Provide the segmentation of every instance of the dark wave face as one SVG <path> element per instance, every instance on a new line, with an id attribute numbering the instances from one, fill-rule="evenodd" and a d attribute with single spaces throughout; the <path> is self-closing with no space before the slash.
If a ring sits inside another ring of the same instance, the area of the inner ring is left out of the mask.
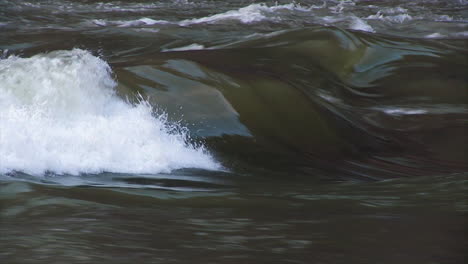
<path id="1" fill-rule="evenodd" d="M 0 1 L 0 248 L 1 263 L 463 263 L 467 260 L 468 104 L 467 2 L 463 1 L 304 1 L 298 2 L 220 1 Z"/>

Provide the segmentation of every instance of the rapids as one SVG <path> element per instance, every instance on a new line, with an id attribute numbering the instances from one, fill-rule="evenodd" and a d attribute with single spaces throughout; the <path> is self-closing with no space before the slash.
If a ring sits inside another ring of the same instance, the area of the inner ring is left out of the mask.
<path id="1" fill-rule="evenodd" d="M 466 263 L 468 194 L 468 25 L 466 0 L 371 1 L 367 0 L 235 1 L 176 0 L 149 1 L 49 0 L 27 1 L 0 0 L 0 263 L 406 263 Z"/>

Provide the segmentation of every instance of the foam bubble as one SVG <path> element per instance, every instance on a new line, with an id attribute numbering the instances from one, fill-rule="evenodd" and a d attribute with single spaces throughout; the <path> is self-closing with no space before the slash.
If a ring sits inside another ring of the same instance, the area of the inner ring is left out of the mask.
<path id="1" fill-rule="evenodd" d="M 125 173 L 159 173 L 181 168 L 198 168 L 214 170 L 220 167 L 203 147 L 196 147 L 186 142 L 187 138 L 183 132 L 177 132 L 165 119 L 164 115 L 155 116 L 150 105 L 143 101 L 135 105 L 128 103 L 117 96 L 114 90 L 116 84 L 111 75 L 111 70 L 107 63 L 84 50 L 75 49 L 70 51 L 58 51 L 34 56 L 30 58 L 9 57 L 0 61 L 0 173 L 20 171 L 39 176 L 49 171 L 59 174 L 99 173 L 103 171 Z"/>

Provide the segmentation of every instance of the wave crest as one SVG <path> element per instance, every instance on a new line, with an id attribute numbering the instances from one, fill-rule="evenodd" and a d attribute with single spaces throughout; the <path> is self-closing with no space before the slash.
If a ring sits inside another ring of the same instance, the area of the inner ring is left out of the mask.
<path id="1" fill-rule="evenodd" d="M 168 172 L 174 169 L 187 168 L 217 169 L 219 166 L 203 147 L 196 147 L 188 143 L 187 135 L 182 132 L 174 132 L 173 125 L 169 124 L 163 115 L 155 116 L 150 105 L 143 101 L 135 105 L 126 102 L 116 95 L 114 89 L 116 84 L 111 75 L 111 70 L 106 62 L 84 50 L 75 49 L 70 51 L 58 51 L 26 58 L 11 57 L 0 61 L 0 160 L 0 173 L 20 171 L 35 175 L 40 175 L 50 171 L 59 174 L 99 173 L 104 171 L 124 173 L 153 173 Z"/>

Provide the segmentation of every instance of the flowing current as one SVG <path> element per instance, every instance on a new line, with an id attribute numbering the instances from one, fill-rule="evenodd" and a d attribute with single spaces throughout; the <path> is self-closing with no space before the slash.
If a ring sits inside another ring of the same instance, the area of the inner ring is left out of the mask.
<path id="1" fill-rule="evenodd" d="M 468 243 L 468 1 L 461 0 L 372 1 L 366 0 L 234 1 L 177 0 L 145 1 L 46 0 L 30 1 L 0 0 L 0 263 L 394 263 L 466 263 Z"/>

